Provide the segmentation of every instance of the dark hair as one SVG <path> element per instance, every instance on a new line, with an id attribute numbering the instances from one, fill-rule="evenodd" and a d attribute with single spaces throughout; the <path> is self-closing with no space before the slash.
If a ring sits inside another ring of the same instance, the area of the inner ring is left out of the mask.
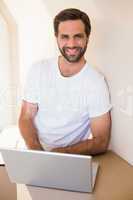
<path id="1" fill-rule="evenodd" d="M 65 9 L 60 12 L 55 16 L 54 21 L 54 30 L 56 37 L 58 34 L 58 29 L 60 22 L 66 21 L 69 20 L 80 20 L 84 23 L 85 27 L 85 32 L 88 38 L 89 36 L 91 31 L 91 27 L 90 20 L 87 14 L 82 11 L 78 9 L 72 8 L 68 8 L 70 9 Z"/>

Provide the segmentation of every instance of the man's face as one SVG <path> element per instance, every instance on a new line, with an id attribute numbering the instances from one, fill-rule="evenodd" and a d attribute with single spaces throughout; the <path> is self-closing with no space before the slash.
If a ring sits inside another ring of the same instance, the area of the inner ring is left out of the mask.
<path id="1" fill-rule="evenodd" d="M 57 42 L 59 49 L 64 58 L 69 62 L 72 63 L 78 62 L 83 56 L 87 48 L 88 39 L 85 32 L 85 27 L 82 21 L 80 20 L 69 20 L 60 23 L 58 29 Z"/>

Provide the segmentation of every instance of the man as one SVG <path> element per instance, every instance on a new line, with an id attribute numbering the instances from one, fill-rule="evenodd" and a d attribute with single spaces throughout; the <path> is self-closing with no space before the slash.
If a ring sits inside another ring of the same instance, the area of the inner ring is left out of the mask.
<path id="1" fill-rule="evenodd" d="M 57 42 L 61 55 L 56 59 L 49 59 L 36 64 L 30 70 L 25 89 L 19 123 L 19 127 L 26 144 L 29 149 L 44 150 L 48 150 L 56 152 L 80 154 L 88 154 L 92 155 L 101 153 L 106 151 L 108 146 L 110 136 L 111 120 L 110 113 L 111 105 L 109 101 L 109 96 L 107 87 L 103 76 L 94 70 L 86 61 L 84 56 L 87 46 L 91 29 L 90 21 L 87 15 L 83 12 L 77 9 L 65 9 L 56 16 L 54 20 L 54 29 Z M 92 133 L 92 139 L 88 138 Z"/>

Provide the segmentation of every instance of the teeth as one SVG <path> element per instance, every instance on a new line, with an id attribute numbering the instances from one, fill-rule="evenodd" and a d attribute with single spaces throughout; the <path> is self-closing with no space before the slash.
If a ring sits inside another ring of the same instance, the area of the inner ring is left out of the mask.
<path id="1" fill-rule="evenodd" d="M 77 49 L 67 49 L 67 52 L 70 53 L 76 53 L 77 51 Z"/>

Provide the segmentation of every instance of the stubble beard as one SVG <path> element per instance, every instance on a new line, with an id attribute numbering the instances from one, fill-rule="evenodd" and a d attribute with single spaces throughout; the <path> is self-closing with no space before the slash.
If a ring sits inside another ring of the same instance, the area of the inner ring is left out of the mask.
<path id="1" fill-rule="evenodd" d="M 87 47 L 87 41 L 86 44 L 84 48 L 80 47 L 66 47 L 60 48 L 58 44 L 58 46 L 60 51 L 62 55 L 67 61 L 71 63 L 75 63 L 79 61 L 80 61 L 81 57 L 82 58 L 86 51 Z M 68 49 L 75 49 L 79 52 L 75 55 L 68 55 L 67 52 Z"/>

